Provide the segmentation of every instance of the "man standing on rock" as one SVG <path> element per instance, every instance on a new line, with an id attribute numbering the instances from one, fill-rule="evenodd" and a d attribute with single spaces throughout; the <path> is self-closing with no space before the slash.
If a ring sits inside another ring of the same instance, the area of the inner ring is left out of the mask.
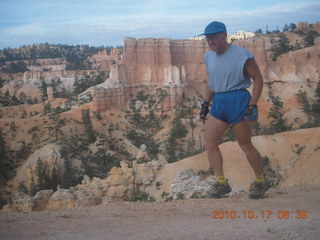
<path id="1" fill-rule="evenodd" d="M 258 199 L 263 198 L 265 193 L 270 187 L 270 183 L 265 179 L 261 155 L 253 145 L 251 141 L 251 124 L 257 121 L 258 117 L 258 112 L 257 103 L 263 90 L 263 78 L 253 55 L 247 49 L 231 44 L 227 42 L 227 33 L 225 23 L 215 21 L 207 25 L 203 34 L 209 46 L 210 50 L 205 54 L 204 59 L 208 74 L 208 82 L 201 106 L 200 119 L 203 123 L 206 123 L 205 136 L 205 145 L 208 155 L 208 159 L 216 177 L 217 182 L 213 185 L 211 193 L 208 197 L 217 198 L 223 197 L 232 190 L 224 176 L 223 169 L 223 159 L 219 147 L 221 137 L 230 125 L 234 125 L 234 133 L 238 143 L 248 160 L 256 176 L 249 189 L 249 198 L 254 199 Z M 246 90 L 251 84 L 251 78 L 254 84 L 252 95 Z M 213 101 L 208 118 L 209 108 L 209 104 L 213 97 Z"/>

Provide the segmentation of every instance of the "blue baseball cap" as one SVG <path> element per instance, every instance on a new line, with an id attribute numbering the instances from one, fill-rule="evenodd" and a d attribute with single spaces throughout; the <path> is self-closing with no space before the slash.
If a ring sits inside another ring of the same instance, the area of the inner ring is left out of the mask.
<path id="1" fill-rule="evenodd" d="M 215 21 L 214 21 L 207 25 L 207 27 L 205 29 L 204 33 L 203 33 L 198 36 L 213 34 L 221 32 L 227 32 L 225 24 L 221 22 Z"/>

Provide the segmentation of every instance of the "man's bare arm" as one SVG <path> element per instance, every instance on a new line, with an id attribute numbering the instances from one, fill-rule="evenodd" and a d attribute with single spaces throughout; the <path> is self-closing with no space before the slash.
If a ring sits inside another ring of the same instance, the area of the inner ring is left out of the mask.
<path id="1" fill-rule="evenodd" d="M 210 89 L 208 85 L 207 85 L 205 90 L 205 94 L 204 95 L 203 100 L 209 103 L 210 103 L 211 100 L 213 96 L 213 93 Z"/>
<path id="2" fill-rule="evenodd" d="M 252 94 L 252 99 L 251 97 L 250 105 L 253 104 L 257 104 L 262 92 L 263 86 L 263 78 L 258 66 L 254 58 L 250 58 L 252 59 L 248 59 L 245 65 L 245 70 L 246 74 L 250 76 L 254 83 Z"/>

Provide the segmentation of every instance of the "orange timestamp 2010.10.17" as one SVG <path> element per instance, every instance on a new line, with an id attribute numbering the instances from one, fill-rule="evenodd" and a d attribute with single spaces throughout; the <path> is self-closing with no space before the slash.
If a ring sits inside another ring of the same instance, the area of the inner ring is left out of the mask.
<path id="1" fill-rule="evenodd" d="M 242 211 L 228 210 L 216 210 L 212 211 L 212 219 L 222 220 L 223 219 L 247 219 L 251 220 L 258 219 L 265 219 L 276 218 L 281 220 L 294 219 L 300 220 L 307 219 L 309 214 L 308 211 L 304 210 L 264 210 L 260 211 L 246 210 Z"/>

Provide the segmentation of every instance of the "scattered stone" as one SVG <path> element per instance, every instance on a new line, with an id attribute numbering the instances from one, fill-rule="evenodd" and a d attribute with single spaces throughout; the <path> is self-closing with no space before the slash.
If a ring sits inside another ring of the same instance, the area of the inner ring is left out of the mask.
<path id="1" fill-rule="evenodd" d="M 182 197 L 188 199 L 195 196 L 200 197 L 205 197 L 209 192 L 214 181 L 213 180 L 205 181 L 200 180 L 200 177 L 196 175 L 196 173 L 191 169 L 184 169 L 176 174 L 177 178 L 171 184 L 173 196 L 174 199 L 179 199 Z"/>

